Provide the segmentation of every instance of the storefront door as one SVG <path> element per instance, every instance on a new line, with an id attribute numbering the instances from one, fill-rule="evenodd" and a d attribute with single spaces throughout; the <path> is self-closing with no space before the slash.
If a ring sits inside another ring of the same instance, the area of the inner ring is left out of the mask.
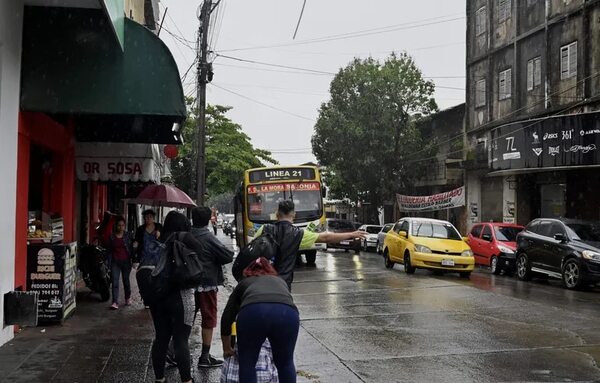
<path id="1" fill-rule="evenodd" d="M 563 183 L 559 184 L 545 184 L 539 185 L 541 202 L 541 217 L 546 218 L 554 218 L 565 217 L 566 213 L 566 192 L 567 188 L 566 184 Z"/>

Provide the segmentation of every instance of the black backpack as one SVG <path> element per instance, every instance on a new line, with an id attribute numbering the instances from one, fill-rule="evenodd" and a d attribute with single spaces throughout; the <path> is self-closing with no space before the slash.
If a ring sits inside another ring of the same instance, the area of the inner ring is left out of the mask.
<path id="1" fill-rule="evenodd" d="M 261 235 L 241 249 L 232 266 L 232 274 L 238 283 L 243 277 L 243 270 L 255 260 L 260 257 L 263 257 L 273 262 L 279 250 L 279 245 L 276 239 L 275 225 L 265 224 Z"/>
<path id="2" fill-rule="evenodd" d="M 176 289 L 194 288 L 200 286 L 204 275 L 203 268 L 198 255 L 194 250 L 189 248 L 182 240 L 183 236 L 187 233 L 175 233 L 167 238 L 162 249 L 160 258 L 156 266 L 150 276 L 151 301 L 155 302 L 167 297 L 170 292 Z"/>

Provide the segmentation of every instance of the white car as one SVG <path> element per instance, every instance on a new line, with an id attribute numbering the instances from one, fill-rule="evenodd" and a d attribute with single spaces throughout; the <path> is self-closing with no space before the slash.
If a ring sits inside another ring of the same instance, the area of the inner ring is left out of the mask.
<path id="1" fill-rule="evenodd" d="M 384 239 L 386 234 L 394 225 L 394 223 L 388 223 L 383 226 L 381 230 L 377 235 L 377 241 L 376 250 L 378 254 L 382 254 L 383 253 L 383 249 Z"/>
<path id="2" fill-rule="evenodd" d="M 383 226 L 375 225 L 361 225 L 358 230 L 367 232 L 367 234 L 365 238 L 361 240 L 361 246 L 364 251 L 368 251 L 370 247 L 371 248 L 376 248 L 378 239 L 377 237 Z"/>

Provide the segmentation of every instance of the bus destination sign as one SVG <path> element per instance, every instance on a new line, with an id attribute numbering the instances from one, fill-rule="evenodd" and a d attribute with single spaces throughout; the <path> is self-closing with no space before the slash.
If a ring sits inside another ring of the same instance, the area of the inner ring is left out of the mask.
<path id="1" fill-rule="evenodd" d="M 315 173 L 314 169 L 308 168 L 275 168 L 273 169 L 268 169 L 251 171 L 249 174 L 250 183 L 269 181 L 290 180 L 311 180 L 315 179 Z"/>

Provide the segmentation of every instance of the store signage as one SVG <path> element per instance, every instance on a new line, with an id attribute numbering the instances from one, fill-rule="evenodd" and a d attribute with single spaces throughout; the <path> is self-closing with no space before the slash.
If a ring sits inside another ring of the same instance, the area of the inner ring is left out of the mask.
<path id="1" fill-rule="evenodd" d="M 464 186 L 448 192 L 427 196 L 412 196 L 397 194 L 396 197 L 400 212 L 401 211 L 433 211 L 458 207 L 465 206 L 465 190 Z M 477 214 L 477 210 L 475 206 L 475 214 Z"/>
<path id="2" fill-rule="evenodd" d="M 150 158 L 109 158 L 87 157 L 78 157 L 76 160 L 76 170 L 78 179 L 84 181 L 90 180 L 97 181 L 156 181 L 156 174 L 157 169 L 154 160 Z"/>
<path id="3" fill-rule="evenodd" d="M 296 179 L 301 180 L 305 179 L 310 180 L 315 179 L 315 170 L 311 168 L 271 168 L 273 169 L 255 170 L 250 172 L 249 175 L 250 182 L 276 181 L 281 180 L 287 180 Z"/>
<path id="4" fill-rule="evenodd" d="M 491 169 L 496 170 L 539 168 L 565 166 L 600 165 L 600 113 L 590 113 L 547 118 L 534 121 L 526 121 L 505 125 L 492 131 L 492 143 L 489 147 L 491 154 Z"/>
<path id="5" fill-rule="evenodd" d="M 75 307 L 76 283 L 76 243 L 65 245 L 28 245 L 28 291 L 38 292 L 38 318 L 40 322 L 55 321 L 62 321 Z"/>
<path id="6" fill-rule="evenodd" d="M 272 193 L 281 192 L 289 192 L 316 191 L 320 191 L 320 186 L 318 182 L 305 182 L 303 183 L 279 183 L 275 184 L 253 185 L 248 186 L 248 194 Z"/>

